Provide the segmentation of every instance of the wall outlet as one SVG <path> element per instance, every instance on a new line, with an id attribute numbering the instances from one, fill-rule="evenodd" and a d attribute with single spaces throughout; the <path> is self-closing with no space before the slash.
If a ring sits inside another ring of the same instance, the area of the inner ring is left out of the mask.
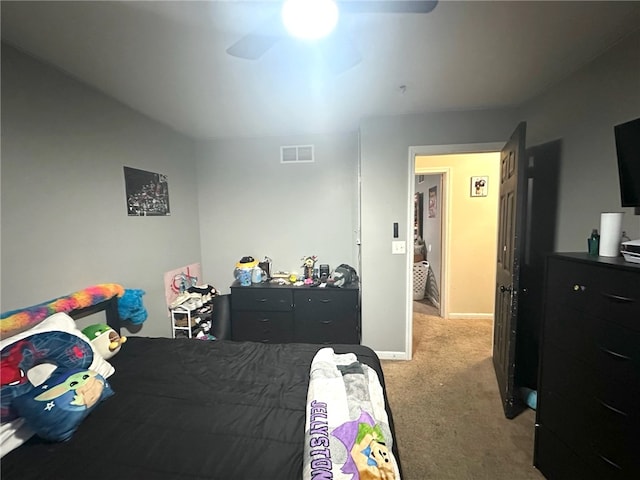
<path id="1" fill-rule="evenodd" d="M 392 241 L 392 254 L 405 254 L 406 252 L 406 242 L 404 241 Z"/>

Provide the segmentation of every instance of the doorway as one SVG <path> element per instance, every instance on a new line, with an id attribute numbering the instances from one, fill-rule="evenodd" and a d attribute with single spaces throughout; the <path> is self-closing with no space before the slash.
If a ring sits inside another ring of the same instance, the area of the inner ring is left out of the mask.
<path id="1" fill-rule="evenodd" d="M 414 209 L 415 225 L 414 241 L 413 290 L 414 308 L 424 314 L 441 317 L 440 285 L 441 287 L 442 230 L 443 208 L 442 204 L 443 178 L 447 172 L 426 173 L 426 168 L 419 161 L 427 157 L 418 157 L 416 164 L 415 189 L 416 205 Z"/>
<path id="2" fill-rule="evenodd" d="M 496 153 L 496 168 L 499 164 L 498 155 L 503 143 L 485 143 L 481 144 L 442 145 L 410 147 L 408 162 L 409 192 L 409 212 L 413 216 L 416 187 L 416 175 L 437 175 L 441 177 L 441 187 L 437 197 L 437 208 L 440 209 L 441 219 L 440 283 L 439 287 L 440 303 L 439 308 L 440 316 L 445 319 L 460 318 L 493 318 L 493 286 L 489 295 L 491 305 L 476 311 L 470 310 L 466 304 L 467 298 L 459 299 L 454 293 L 452 305 L 451 279 L 452 271 L 452 252 L 455 248 L 456 254 L 453 263 L 455 268 L 454 277 L 460 281 L 459 265 L 473 265 L 473 248 L 465 248 L 465 242 L 473 242 L 474 238 L 464 238 L 456 233 L 451 221 L 452 193 L 468 197 L 472 194 L 470 183 L 472 175 L 483 176 L 483 170 L 473 171 L 468 178 L 460 179 L 467 174 L 454 161 L 456 155 Z M 408 294 L 406 329 L 407 334 L 405 347 L 410 360 L 413 353 L 413 296 Z M 407 281 L 407 291 L 412 293 L 414 285 L 413 278 L 414 255 L 407 255 L 406 277 Z M 495 262 L 495 245 L 490 252 L 486 249 L 482 251 L 483 255 Z M 407 238 L 413 238 L 413 217 L 408 224 Z M 421 163 L 422 157 L 439 158 L 436 163 Z M 471 276 L 483 277 L 486 272 L 471 272 Z M 495 275 L 495 266 L 492 266 L 488 274 Z M 428 200 L 425 199 L 425 210 L 428 210 Z M 431 259 L 435 260 L 432 247 Z M 470 257 L 469 263 L 465 259 L 466 255 Z M 495 214 L 497 222 L 497 201 Z M 467 197 L 462 201 L 469 202 Z M 485 283 L 484 277 L 481 282 Z M 480 203 L 476 202 L 474 207 Z"/>

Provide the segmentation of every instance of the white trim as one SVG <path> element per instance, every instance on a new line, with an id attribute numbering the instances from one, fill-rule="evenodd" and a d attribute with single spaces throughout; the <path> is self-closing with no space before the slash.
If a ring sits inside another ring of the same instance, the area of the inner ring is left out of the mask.
<path id="1" fill-rule="evenodd" d="M 380 351 L 375 351 L 376 355 L 382 360 L 410 360 L 410 359 L 405 352 Z"/>
<path id="2" fill-rule="evenodd" d="M 413 211 L 415 188 L 415 174 L 424 172 L 421 170 L 434 170 L 428 173 L 443 173 L 443 188 L 441 217 L 442 221 L 442 250 L 444 254 L 441 260 L 442 269 L 441 274 L 441 282 L 445 288 L 440 290 L 443 295 L 440 302 L 442 318 L 451 318 L 449 310 L 450 284 L 449 280 L 450 250 L 450 224 L 448 210 L 451 201 L 450 174 L 450 168 L 421 169 L 419 173 L 415 170 L 415 156 L 420 155 L 434 155 L 497 152 L 501 151 L 504 146 L 504 142 L 489 142 L 487 143 L 461 144 L 410 146 L 408 150 L 408 168 L 409 194 L 407 200 L 407 210 L 408 214 L 406 238 L 413 238 Z M 412 275 L 413 255 L 407 255 L 406 272 L 407 293 L 406 298 L 406 328 L 405 347 L 407 360 L 412 359 L 413 335 L 413 282 Z"/>

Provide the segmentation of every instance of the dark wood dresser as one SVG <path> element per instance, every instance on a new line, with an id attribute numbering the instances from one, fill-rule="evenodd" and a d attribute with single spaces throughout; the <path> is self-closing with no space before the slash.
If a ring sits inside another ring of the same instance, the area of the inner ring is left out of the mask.
<path id="1" fill-rule="evenodd" d="M 359 288 L 357 284 L 342 288 L 300 287 L 263 283 L 243 287 L 235 283 L 231 288 L 231 303 L 232 339 L 238 341 L 246 340 L 267 343 L 287 343 L 292 342 L 326 344 L 359 344 L 361 340 L 361 330 L 359 300 Z"/>
<path id="2" fill-rule="evenodd" d="M 594 257 L 578 254 L 552 254 L 547 260 L 544 313 L 540 352 L 540 362 L 534 460 L 535 465 L 549 480 L 562 479 L 640 479 L 640 265 L 626 262 L 621 258 Z"/>

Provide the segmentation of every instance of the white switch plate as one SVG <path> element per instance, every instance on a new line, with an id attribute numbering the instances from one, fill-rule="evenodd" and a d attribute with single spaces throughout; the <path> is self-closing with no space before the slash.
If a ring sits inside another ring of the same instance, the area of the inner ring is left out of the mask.
<path id="1" fill-rule="evenodd" d="M 392 254 L 405 254 L 406 252 L 406 242 L 404 241 L 392 241 Z"/>

